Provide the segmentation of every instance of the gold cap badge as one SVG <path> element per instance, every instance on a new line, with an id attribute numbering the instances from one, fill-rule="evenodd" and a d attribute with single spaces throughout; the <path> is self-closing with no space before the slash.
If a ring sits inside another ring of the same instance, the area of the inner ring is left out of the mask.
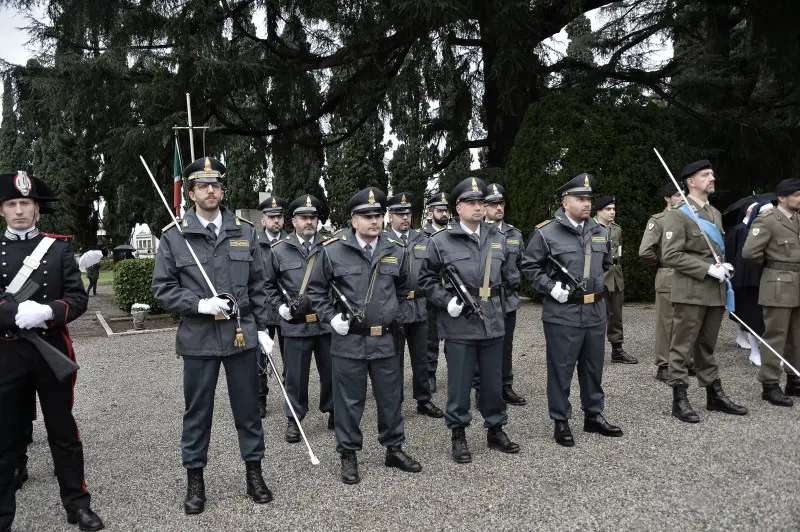
<path id="1" fill-rule="evenodd" d="M 372 189 L 370 189 L 368 199 L 368 203 L 371 205 L 375 203 L 375 198 L 374 193 Z"/>
<path id="2" fill-rule="evenodd" d="M 273 196 L 272 201 L 272 205 L 271 203 L 272 208 L 277 208 L 277 205 L 276 200 Z"/>
<path id="3" fill-rule="evenodd" d="M 307 195 L 306 206 L 308 208 L 312 208 L 312 203 L 310 199 L 310 195 Z"/>
<path id="4" fill-rule="evenodd" d="M 472 179 L 472 192 L 479 192 L 479 189 L 476 181 L 474 177 Z"/>
<path id="5" fill-rule="evenodd" d="M 401 198 L 401 202 L 402 204 L 406 204 L 407 203 L 405 194 L 403 194 Z"/>
<path id="6" fill-rule="evenodd" d="M 497 185 L 495 184 L 493 184 L 493 194 L 498 195 L 499 195 L 499 190 L 498 192 Z"/>
<path id="7" fill-rule="evenodd" d="M 209 156 L 208 158 L 207 156 L 205 159 L 204 167 L 204 171 L 206 172 L 210 172 L 213 170 L 212 169 Z"/>
<path id="8" fill-rule="evenodd" d="M 443 191 L 441 194 L 441 201 L 446 203 L 447 201 L 445 195 L 445 194 Z"/>
<path id="9" fill-rule="evenodd" d="M 590 186 L 590 184 L 588 175 L 585 175 L 584 186 L 584 188 L 589 188 Z"/>

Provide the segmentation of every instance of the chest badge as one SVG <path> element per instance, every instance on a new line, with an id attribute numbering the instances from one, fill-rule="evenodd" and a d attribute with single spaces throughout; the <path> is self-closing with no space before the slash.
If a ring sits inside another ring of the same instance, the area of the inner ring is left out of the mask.
<path id="1" fill-rule="evenodd" d="M 664 233 L 667 240 L 670 240 L 672 238 L 673 234 L 673 232 L 672 231 L 668 231 Z"/>
<path id="2" fill-rule="evenodd" d="M 651 221 L 648 225 L 648 230 L 652 230 L 654 227 L 654 223 L 652 222 Z"/>
<path id="3" fill-rule="evenodd" d="M 755 228 L 753 229 L 752 230 L 752 234 L 753 236 L 757 236 L 760 232 L 760 228 Z"/>

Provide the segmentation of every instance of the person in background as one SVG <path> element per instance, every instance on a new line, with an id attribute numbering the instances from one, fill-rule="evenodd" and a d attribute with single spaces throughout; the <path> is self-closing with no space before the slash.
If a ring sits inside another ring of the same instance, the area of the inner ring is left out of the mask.
<path id="1" fill-rule="evenodd" d="M 770 210 L 774 207 L 770 201 L 754 202 L 748 207 L 741 223 L 733 227 L 726 238 L 726 260 L 734 266 L 734 275 L 731 280 L 734 290 L 735 303 L 737 314 L 743 321 L 759 335 L 763 336 L 765 328 L 761 306 L 758 304 L 759 294 L 759 287 L 762 268 L 754 265 L 749 265 L 742 259 L 742 250 L 752 223 L 759 214 Z M 754 366 L 761 366 L 761 358 L 759 341 L 747 332 L 745 328 L 731 316 L 728 317 L 735 322 L 739 332 L 737 336 L 737 345 L 739 345 L 739 335 L 744 334 L 749 341 L 750 352 L 749 359 Z"/>
<path id="2" fill-rule="evenodd" d="M 89 281 L 89 285 L 87 289 L 87 294 L 97 295 L 97 285 L 99 277 L 99 273 L 102 265 L 98 262 L 97 264 L 87 267 L 87 277 Z"/>

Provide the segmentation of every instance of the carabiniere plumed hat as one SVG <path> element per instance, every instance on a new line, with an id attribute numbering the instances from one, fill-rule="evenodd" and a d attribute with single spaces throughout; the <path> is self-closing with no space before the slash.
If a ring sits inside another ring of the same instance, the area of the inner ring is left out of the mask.
<path id="1" fill-rule="evenodd" d="M 0 174 L 0 203 L 7 200 L 25 198 L 34 200 L 39 205 L 40 213 L 45 214 L 51 214 L 56 211 L 51 205 L 52 202 L 59 201 L 50 187 L 43 181 L 39 179 L 28 175 L 27 172 L 21 170 L 13 173 L 8 172 Z"/>

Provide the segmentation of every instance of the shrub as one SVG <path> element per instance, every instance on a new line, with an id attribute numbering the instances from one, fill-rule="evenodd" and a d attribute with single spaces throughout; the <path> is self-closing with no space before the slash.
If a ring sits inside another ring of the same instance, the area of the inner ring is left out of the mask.
<path id="1" fill-rule="evenodd" d="M 160 312 L 164 308 L 153 298 L 151 287 L 155 263 L 155 259 L 129 259 L 118 262 L 114 270 L 114 279 L 113 283 L 114 295 L 118 308 L 126 312 L 130 312 L 131 306 L 135 303 L 143 303 L 149 305 L 152 313 Z"/>

